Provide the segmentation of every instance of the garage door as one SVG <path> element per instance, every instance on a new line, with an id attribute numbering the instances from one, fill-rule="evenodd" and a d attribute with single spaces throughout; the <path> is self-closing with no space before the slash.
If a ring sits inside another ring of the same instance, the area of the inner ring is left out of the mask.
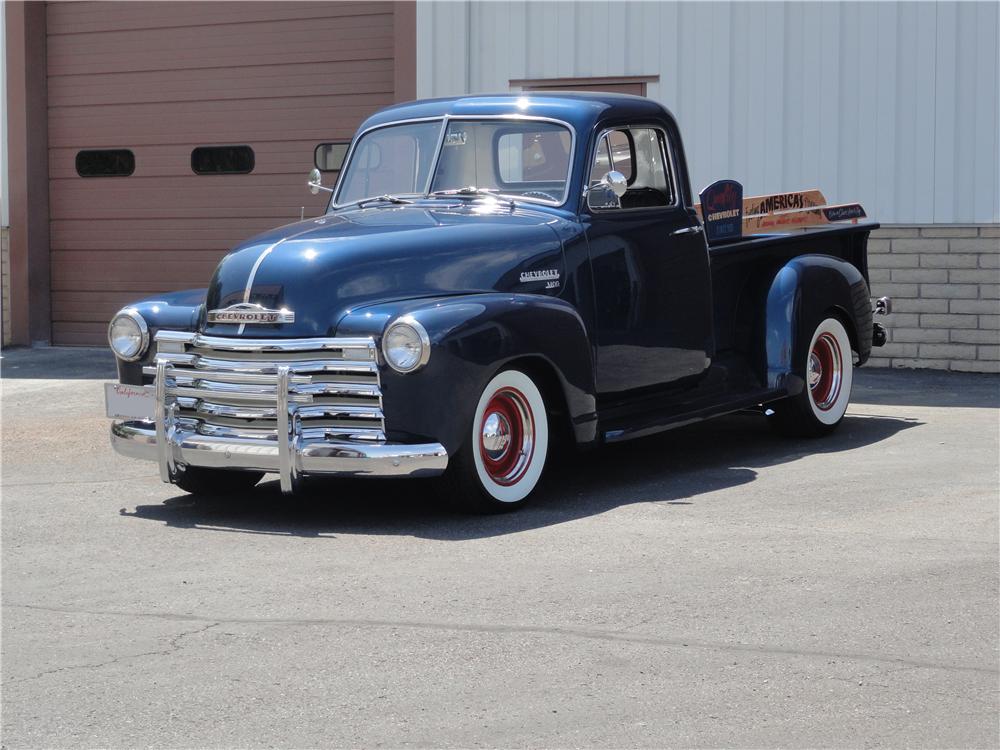
<path id="1" fill-rule="evenodd" d="M 234 244 L 257 232 L 322 211 L 323 198 L 311 196 L 304 186 L 317 144 L 348 139 L 364 116 L 393 101 L 393 9 L 390 3 L 52 3 L 48 5 L 48 64 L 52 327 L 53 344 L 103 345 L 107 322 L 119 307 L 138 297 L 169 290 L 205 286 L 218 259 Z"/>

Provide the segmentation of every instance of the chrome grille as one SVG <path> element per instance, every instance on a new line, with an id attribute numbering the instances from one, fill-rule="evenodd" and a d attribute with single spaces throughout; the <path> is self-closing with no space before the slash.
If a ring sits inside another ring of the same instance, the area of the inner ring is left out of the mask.
<path id="1" fill-rule="evenodd" d="M 153 376 L 162 392 L 170 423 L 177 428 L 209 436 L 273 440 L 283 445 L 292 433 L 292 439 L 385 442 L 384 418 L 375 343 L 372 338 L 234 339 L 163 330 L 156 335 L 157 352 L 154 366 L 144 367 L 144 373 Z"/>

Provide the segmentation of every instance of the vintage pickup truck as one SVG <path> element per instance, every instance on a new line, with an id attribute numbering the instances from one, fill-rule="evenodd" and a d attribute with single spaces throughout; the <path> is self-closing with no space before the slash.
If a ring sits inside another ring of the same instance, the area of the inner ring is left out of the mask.
<path id="1" fill-rule="evenodd" d="M 711 206 L 694 205 L 678 124 L 664 107 L 645 98 L 610 94 L 542 93 L 437 99 L 390 106 L 365 121 L 352 141 L 335 188 L 322 187 L 316 170 L 308 185 L 332 193 L 326 213 L 251 238 L 222 259 L 207 288 L 154 296 L 120 310 L 108 327 L 121 381 L 107 387 L 112 446 L 124 455 L 157 461 L 162 479 L 191 492 L 244 492 L 268 473 L 277 473 L 285 493 L 309 476 L 417 477 L 442 475 L 442 487 L 466 509 L 489 512 L 520 507 L 536 487 L 554 439 L 566 439 L 581 447 L 625 440 L 739 410 L 757 408 L 779 431 L 805 436 L 827 434 L 844 418 L 854 371 L 886 337 L 874 320 L 867 277 L 866 239 L 874 227 L 858 206 L 824 208 L 818 191 L 743 199 L 740 192 L 714 191 Z M 708 230 L 721 218 L 729 234 Z"/>

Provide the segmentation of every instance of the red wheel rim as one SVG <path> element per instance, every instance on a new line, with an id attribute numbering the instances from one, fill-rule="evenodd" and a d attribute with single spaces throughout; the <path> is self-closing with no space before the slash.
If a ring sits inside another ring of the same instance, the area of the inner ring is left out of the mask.
<path id="1" fill-rule="evenodd" d="M 809 355 L 807 375 L 811 398 L 818 409 L 825 411 L 833 407 L 836 403 L 840 394 L 843 368 L 843 359 L 841 349 L 835 337 L 830 333 L 823 332 L 817 339 Z"/>
<path id="2" fill-rule="evenodd" d="M 479 449 L 485 471 L 491 480 L 499 485 L 510 486 L 519 481 L 530 466 L 534 448 L 534 420 L 529 402 L 521 392 L 511 387 L 503 387 L 494 393 L 487 404 L 477 431 L 479 436 Z"/>

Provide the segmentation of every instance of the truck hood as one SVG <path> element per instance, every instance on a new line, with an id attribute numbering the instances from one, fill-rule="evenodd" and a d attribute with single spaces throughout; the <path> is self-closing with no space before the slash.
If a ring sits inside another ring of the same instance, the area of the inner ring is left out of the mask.
<path id="1" fill-rule="evenodd" d="M 347 313 L 362 306 L 399 299 L 481 292 L 503 291 L 557 295 L 562 287 L 551 280 L 564 277 L 565 269 L 558 229 L 566 220 L 546 212 L 481 201 L 456 203 L 379 206 L 341 212 L 281 227 L 247 241 L 222 259 L 214 274 L 206 296 L 206 310 L 213 311 L 248 302 L 272 310 L 286 309 L 294 313 L 294 322 L 271 324 L 208 323 L 203 315 L 200 330 L 220 336 L 271 337 L 333 336 L 338 321 Z"/>

